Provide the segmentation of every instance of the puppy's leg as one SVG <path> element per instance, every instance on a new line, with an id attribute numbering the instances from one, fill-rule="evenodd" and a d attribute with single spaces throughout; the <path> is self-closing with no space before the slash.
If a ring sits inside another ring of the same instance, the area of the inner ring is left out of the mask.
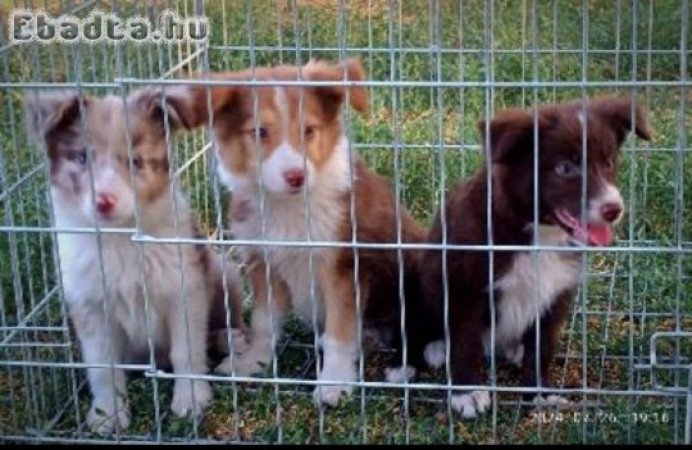
<path id="1" fill-rule="evenodd" d="M 439 335 L 421 331 L 422 328 L 432 327 L 433 318 L 412 307 L 407 298 L 407 307 L 405 319 L 405 327 L 407 354 L 406 366 L 403 360 L 403 339 L 398 343 L 396 359 L 398 363 L 395 367 L 385 369 L 386 381 L 394 383 L 402 383 L 414 378 L 418 369 L 428 366 L 435 369 L 441 367 L 445 362 L 445 348 L 444 341 L 438 339 Z M 427 320 L 431 323 L 421 324 L 421 319 Z M 441 323 L 438 328 L 443 328 Z"/>
<path id="2" fill-rule="evenodd" d="M 207 278 L 212 291 L 212 295 L 209 319 L 208 347 L 212 356 L 217 362 L 230 353 L 229 342 L 236 354 L 246 351 L 248 347 L 245 324 L 242 318 L 242 302 L 243 298 L 238 266 L 230 257 L 226 257 L 222 265 L 222 256 L 213 251 L 209 250 L 212 263 Z M 227 320 L 230 319 L 230 329 Z M 221 271 L 225 268 L 225 273 Z"/>
<path id="3" fill-rule="evenodd" d="M 242 353 L 234 355 L 233 360 L 229 354 L 214 371 L 230 374 L 234 372 L 238 375 L 248 375 L 260 372 L 270 363 L 273 356 L 274 344 L 280 337 L 283 321 L 290 308 L 290 295 L 285 282 L 272 272 L 268 275 L 271 286 L 271 293 L 267 283 L 267 266 L 257 257 L 249 264 L 248 273 L 254 296 L 254 303 L 249 334 L 249 348 Z M 271 341 L 274 335 L 274 343 Z M 271 302 L 269 296 L 271 294 Z"/>
<path id="4" fill-rule="evenodd" d="M 356 381 L 356 376 L 355 362 L 358 356 L 357 343 L 356 337 L 357 333 L 356 295 L 352 270 L 348 270 L 337 273 L 333 264 L 326 261 L 321 261 L 319 272 L 319 280 L 325 308 L 325 332 L 322 338 L 323 356 L 323 367 L 319 373 L 318 380 L 323 381 Z M 342 385 L 326 385 L 317 387 L 314 392 L 315 400 L 336 407 L 344 393 L 349 394 L 352 390 L 352 386 Z M 361 310 L 365 309 L 367 296 L 365 292 L 361 292 Z"/>
<path id="5" fill-rule="evenodd" d="M 453 384 L 458 385 L 479 385 L 483 383 L 484 352 L 483 347 L 483 337 L 484 333 L 482 315 L 483 307 L 469 307 L 449 316 L 453 317 L 464 317 L 465 321 L 451 328 L 451 359 Z M 483 413 L 489 408 L 491 402 L 489 392 L 479 390 L 461 394 L 453 394 L 452 399 L 452 407 L 464 418 L 474 418 Z"/>
<path id="6" fill-rule="evenodd" d="M 181 299 L 177 295 L 170 299 L 171 303 L 168 312 L 168 319 L 170 334 L 170 355 L 174 373 L 179 374 L 203 374 L 207 373 L 206 356 L 206 339 L 208 327 L 209 298 L 202 274 L 194 269 L 185 271 L 184 293 Z M 183 417 L 190 415 L 199 416 L 212 399 L 212 391 L 209 382 L 204 380 L 193 380 L 185 378 L 176 378 L 174 385 L 174 390 L 171 408 L 176 415 Z"/>
<path id="7" fill-rule="evenodd" d="M 569 292 L 561 295 L 548 313 L 541 318 L 540 325 L 540 372 L 536 374 L 536 360 L 537 356 L 536 345 L 536 323 L 524 333 L 523 340 L 524 355 L 522 361 L 522 386 L 538 386 L 539 376 L 542 387 L 551 387 L 552 385 L 549 374 L 549 370 L 554 358 L 556 345 L 559 340 L 561 329 L 568 312 L 573 293 Z M 525 394 L 524 399 L 540 406 L 546 406 L 569 407 L 571 404 L 569 400 L 559 395 L 553 394 L 541 395 L 535 392 Z"/>
<path id="8" fill-rule="evenodd" d="M 99 368 L 87 368 L 87 374 L 90 388 L 93 398 L 92 403 L 86 418 L 87 423 L 91 429 L 103 435 L 112 433 L 116 428 L 123 430 L 129 426 L 130 420 L 130 413 L 127 405 L 126 380 L 123 369 Z M 73 323 L 80 342 L 82 356 L 85 364 L 118 364 L 123 362 L 124 337 L 120 328 L 114 325 L 107 327 L 101 305 L 97 305 L 89 311 L 78 311 L 72 313 Z"/>

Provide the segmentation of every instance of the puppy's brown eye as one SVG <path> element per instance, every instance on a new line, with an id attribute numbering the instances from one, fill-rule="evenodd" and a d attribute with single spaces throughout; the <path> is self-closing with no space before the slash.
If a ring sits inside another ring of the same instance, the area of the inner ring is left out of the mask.
<path id="1" fill-rule="evenodd" d="M 140 170 L 143 166 L 143 159 L 139 156 L 133 156 L 132 161 L 132 165 L 135 169 Z"/>
<path id="2" fill-rule="evenodd" d="M 306 140 L 312 139 L 316 134 L 316 127 L 312 126 L 306 126 L 305 129 L 304 133 Z"/>
<path id="3" fill-rule="evenodd" d="M 568 178 L 574 177 L 580 175 L 580 167 L 576 164 L 570 161 L 564 161 L 556 165 L 554 169 L 556 174 L 561 177 Z"/>
<path id="4" fill-rule="evenodd" d="M 260 127 L 258 128 L 253 128 L 251 131 L 251 135 L 254 139 L 256 137 L 263 141 L 267 139 L 268 137 L 268 130 L 264 127 Z"/>
<path id="5" fill-rule="evenodd" d="M 615 160 L 613 159 L 608 159 L 605 164 L 607 169 L 609 170 L 613 170 L 615 167 Z"/>

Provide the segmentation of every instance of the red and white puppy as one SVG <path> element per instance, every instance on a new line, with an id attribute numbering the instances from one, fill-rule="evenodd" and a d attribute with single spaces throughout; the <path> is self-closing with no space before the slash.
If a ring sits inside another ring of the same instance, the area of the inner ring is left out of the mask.
<path id="1" fill-rule="evenodd" d="M 126 98 L 81 96 L 72 91 L 52 92 L 28 91 L 25 96 L 28 133 L 35 143 L 46 151 L 50 174 L 50 190 L 56 227 L 139 228 L 143 234 L 162 238 L 199 238 L 198 226 L 185 196 L 170 179 L 167 136 L 183 125 L 176 105 L 162 103 L 161 91 L 143 88 Z M 149 363 L 149 338 L 153 341 L 156 360 L 180 374 L 202 374 L 207 372 L 206 351 L 209 326 L 225 328 L 224 290 L 220 256 L 204 246 L 160 244 L 156 243 L 143 245 L 133 242 L 129 233 L 57 233 L 63 288 L 70 315 L 81 345 L 82 356 L 86 364 Z M 125 372 L 121 369 L 88 368 L 88 378 L 93 400 L 86 419 L 89 426 L 101 434 L 127 428 L 131 417 L 127 403 Z M 208 381 L 179 378 L 175 382 L 171 408 L 177 416 L 198 415 L 213 397 Z M 240 323 L 241 296 L 237 271 L 231 261 L 227 261 L 226 290 L 230 296 L 234 323 Z M 166 131 L 164 116 L 168 117 L 169 127 Z M 128 141 L 133 149 L 130 161 Z"/>
<path id="2" fill-rule="evenodd" d="M 358 156 L 351 154 L 350 144 L 342 126 L 341 105 L 347 97 L 355 111 L 364 112 L 367 106 L 367 88 L 335 86 L 316 87 L 228 86 L 211 88 L 213 125 L 220 177 L 232 192 L 232 231 L 238 239 L 304 242 L 352 242 L 354 228 L 357 242 L 397 243 L 397 210 L 401 215 L 401 239 L 405 242 L 420 242 L 426 234 L 402 207 L 398 208 L 390 182 L 368 169 Z M 324 333 L 321 337 L 324 358 L 319 380 L 355 382 L 358 352 L 357 331 L 357 296 L 364 314 L 364 326 L 396 332 L 399 324 L 399 262 L 396 250 L 321 246 L 314 248 L 268 245 L 245 247 L 244 256 L 254 293 L 249 350 L 222 364 L 220 370 L 245 374 L 256 372 L 271 361 L 274 349 L 272 336 L 279 337 L 285 316 L 293 310 L 309 324 L 313 324 L 313 311 Z M 358 59 L 350 59 L 343 64 L 312 61 L 301 67 L 301 79 L 322 81 L 363 80 L 363 69 Z M 298 80 L 298 68 L 293 65 L 214 75 L 222 79 Z M 199 105 L 188 120 L 194 123 L 204 123 L 207 109 L 207 88 L 187 88 L 189 105 Z M 330 405 L 336 405 L 344 393 L 352 391 L 348 385 L 332 385 L 316 388 L 315 399 Z M 413 253 L 405 251 L 403 255 L 404 288 L 409 295 L 415 282 L 415 258 Z M 356 253 L 358 258 L 358 274 L 354 276 Z M 355 222 L 351 214 L 352 196 Z"/>

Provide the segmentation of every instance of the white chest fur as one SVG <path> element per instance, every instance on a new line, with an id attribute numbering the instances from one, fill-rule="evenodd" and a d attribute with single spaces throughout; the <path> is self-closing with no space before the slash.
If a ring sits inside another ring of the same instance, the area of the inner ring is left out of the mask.
<path id="1" fill-rule="evenodd" d="M 150 329 L 154 344 L 162 348 L 168 347 L 166 318 L 172 303 L 180 300 L 181 287 L 180 276 L 182 269 L 189 284 L 201 276 L 199 265 L 191 264 L 195 258 L 193 246 L 182 246 L 182 259 L 177 246 L 157 244 L 140 246 L 132 241 L 129 234 L 102 233 L 99 240 L 95 233 L 60 233 L 58 237 L 58 247 L 65 295 L 72 317 L 84 324 L 90 323 L 104 332 L 104 314 L 108 319 L 113 335 L 126 337 L 127 341 L 121 343 L 134 352 L 141 352 L 147 349 Z M 56 205 L 56 224 L 60 227 L 85 226 L 73 222 L 61 213 L 60 208 Z M 148 311 L 145 304 L 144 285 L 149 302 Z M 204 293 L 200 293 L 200 301 L 204 301 Z"/>
<path id="2" fill-rule="evenodd" d="M 343 136 L 331 157 L 320 169 L 315 171 L 313 187 L 309 192 L 290 195 L 278 195 L 267 192 L 262 196 L 257 187 L 257 181 L 246 176 L 225 172 L 220 176 L 233 192 L 233 201 L 249 201 L 249 216 L 232 224 L 232 230 L 237 238 L 270 242 L 266 247 L 245 247 L 246 255 L 252 253 L 266 259 L 272 268 L 288 285 L 295 312 L 304 319 L 311 322 L 315 306 L 321 319 L 322 311 L 317 271 L 321 264 L 329 264 L 330 252 L 323 247 L 312 248 L 272 245 L 270 241 L 285 242 L 333 242 L 337 240 L 339 229 L 350 212 L 341 198 L 351 189 L 351 178 L 347 139 Z"/>
<path id="3" fill-rule="evenodd" d="M 568 253 L 553 251 L 538 251 L 534 254 L 530 252 L 518 253 L 511 263 L 510 270 L 496 282 L 495 287 L 500 293 L 501 297 L 498 304 L 496 330 L 496 342 L 501 346 L 510 345 L 521 339 L 524 332 L 530 326 L 546 311 L 550 308 L 560 293 L 573 288 L 578 284 L 581 273 L 581 260 Z M 544 245 L 565 245 L 569 236 L 558 227 L 540 227 L 537 241 Z"/>

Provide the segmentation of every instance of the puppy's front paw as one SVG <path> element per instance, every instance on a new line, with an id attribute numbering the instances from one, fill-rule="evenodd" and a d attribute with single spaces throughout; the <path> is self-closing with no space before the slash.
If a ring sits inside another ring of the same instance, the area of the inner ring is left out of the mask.
<path id="1" fill-rule="evenodd" d="M 511 345 L 504 348 L 504 357 L 518 368 L 521 368 L 524 354 L 524 345 L 520 343 L 515 345 Z"/>
<path id="2" fill-rule="evenodd" d="M 442 339 L 437 341 L 434 341 L 427 344 L 424 350 L 424 358 L 429 367 L 434 369 L 438 369 L 444 365 L 446 360 L 446 348 L 445 343 Z"/>
<path id="3" fill-rule="evenodd" d="M 337 385 L 330 385 L 326 386 L 319 386 L 314 390 L 313 396 L 316 403 L 321 403 L 335 408 L 340 403 L 341 399 L 347 397 L 352 391 L 352 387 L 345 385 L 341 386 Z"/>
<path id="4" fill-rule="evenodd" d="M 403 383 L 410 380 L 415 377 L 416 371 L 415 367 L 409 366 L 400 366 L 402 367 L 388 368 L 385 369 L 385 376 L 387 381 L 391 383 Z"/>
<path id="5" fill-rule="evenodd" d="M 351 382 L 356 380 L 355 364 L 347 358 L 326 359 L 324 367 L 317 381 L 342 381 Z M 314 392 L 314 398 L 316 402 L 332 406 L 337 406 L 341 400 L 352 392 L 352 386 L 348 385 L 323 385 L 316 388 Z"/>
<path id="6" fill-rule="evenodd" d="M 250 348 L 250 344 L 245 333 L 241 330 L 236 328 L 231 329 L 232 337 L 232 342 L 233 348 L 236 354 L 241 354 L 247 352 Z"/>
<path id="7" fill-rule="evenodd" d="M 130 423 L 130 412 L 128 407 L 123 398 L 119 397 L 114 404 L 113 398 L 97 399 L 94 400 L 87 414 L 86 421 L 87 425 L 94 431 L 102 435 L 108 435 L 112 433 L 117 429 L 121 431 L 127 429 Z"/>
<path id="8" fill-rule="evenodd" d="M 190 416 L 197 417 L 201 416 L 203 411 L 209 404 L 212 398 L 212 390 L 210 384 L 206 381 L 193 381 L 185 379 L 177 379 L 174 385 L 174 390 L 173 399 L 171 405 L 171 410 L 179 417 L 186 417 Z M 193 382 L 194 384 L 194 397 L 193 394 Z"/>
<path id="9" fill-rule="evenodd" d="M 247 350 L 241 353 L 235 354 L 233 360 L 228 356 L 216 367 L 215 372 L 225 374 L 232 374 L 234 371 L 237 376 L 248 376 L 254 374 L 262 373 L 272 360 L 272 354 L 271 345 L 264 343 L 259 343 L 255 344 L 251 344 Z"/>
<path id="10" fill-rule="evenodd" d="M 566 398 L 558 395 L 548 395 L 546 398 L 540 395 L 536 395 L 533 400 L 532 403 L 538 407 L 555 407 L 558 409 L 568 409 L 574 406 L 575 404 Z"/>
<path id="11" fill-rule="evenodd" d="M 226 355 L 230 354 L 229 339 L 229 330 L 230 332 L 230 342 L 234 352 L 237 355 L 245 352 L 251 347 L 244 332 L 236 328 L 228 330 L 224 329 L 211 331 L 208 335 L 208 347 L 215 352 L 222 355 Z"/>
<path id="12" fill-rule="evenodd" d="M 452 396 L 452 406 L 454 410 L 461 414 L 462 418 L 472 419 L 485 412 L 491 404 L 490 396 L 487 391 L 472 391 L 470 393 Z"/>

